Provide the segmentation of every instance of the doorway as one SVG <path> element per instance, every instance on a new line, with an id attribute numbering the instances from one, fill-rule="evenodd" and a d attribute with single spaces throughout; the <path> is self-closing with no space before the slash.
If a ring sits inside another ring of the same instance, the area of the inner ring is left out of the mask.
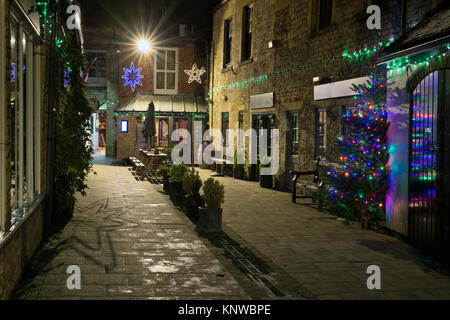
<path id="1" fill-rule="evenodd" d="M 431 254 L 439 259 L 449 261 L 450 251 L 450 204 L 449 146 L 450 138 L 449 121 L 450 103 L 450 70 L 442 70 L 433 72 L 424 78 L 413 91 L 411 97 L 410 128 L 409 185 L 409 195 L 408 240 L 414 246 Z"/>

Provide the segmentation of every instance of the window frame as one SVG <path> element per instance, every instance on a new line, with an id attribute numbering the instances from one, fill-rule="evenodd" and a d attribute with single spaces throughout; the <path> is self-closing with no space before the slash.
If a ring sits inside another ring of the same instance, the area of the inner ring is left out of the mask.
<path id="1" fill-rule="evenodd" d="M 155 94 L 167 94 L 165 95 L 174 94 L 178 94 L 179 69 L 179 48 L 175 47 L 159 47 L 155 49 L 154 59 L 153 78 L 154 82 L 153 87 Z M 167 70 L 167 51 L 175 51 L 175 70 Z M 165 52 L 165 69 L 158 69 L 157 61 L 158 57 L 158 51 L 162 50 Z M 167 73 L 175 73 L 175 89 L 167 89 Z M 164 84 L 165 89 L 157 89 L 157 74 L 159 73 L 164 72 L 165 78 L 165 86 Z"/>
<path id="2" fill-rule="evenodd" d="M 233 28 L 233 18 L 229 18 L 224 20 L 224 37 L 223 58 L 223 68 L 225 69 L 229 67 L 231 65 L 232 61 L 232 50 Z"/>
<path id="3" fill-rule="evenodd" d="M 244 6 L 242 12 L 242 32 L 241 55 L 241 62 L 243 62 L 251 59 L 252 57 L 253 22 L 254 14 L 254 4 L 249 4 Z"/>

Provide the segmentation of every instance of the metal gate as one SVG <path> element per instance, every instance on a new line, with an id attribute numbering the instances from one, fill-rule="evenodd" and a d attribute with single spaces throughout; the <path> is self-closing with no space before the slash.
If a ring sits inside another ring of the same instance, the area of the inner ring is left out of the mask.
<path id="1" fill-rule="evenodd" d="M 443 82 L 441 76 L 445 77 L 445 71 L 435 71 L 421 81 L 412 94 L 412 103 L 410 127 L 409 206 L 409 226 L 408 239 L 412 245 L 440 258 L 448 259 L 448 217 L 450 213 L 443 206 L 441 199 L 450 197 L 448 193 L 448 186 L 442 189 L 442 167 L 448 167 L 448 163 L 444 162 L 442 154 L 444 150 L 439 148 L 445 143 L 444 136 L 441 132 L 442 121 L 439 116 L 444 115 L 445 97 L 441 94 Z"/>

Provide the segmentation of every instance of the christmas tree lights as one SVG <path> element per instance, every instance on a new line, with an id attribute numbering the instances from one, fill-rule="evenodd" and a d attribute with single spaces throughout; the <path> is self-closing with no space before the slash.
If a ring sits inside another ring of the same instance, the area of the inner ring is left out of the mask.
<path id="1" fill-rule="evenodd" d="M 386 143 L 386 136 L 388 128 L 386 106 L 386 83 L 383 71 L 376 70 L 371 75 L 367 84 L 354 86 L 356 102 L 354 108 L 348 109 L 343 115 L 344 122 L 349 128 L 347 136 L 338 136 L 338 144 L 341 155 L 340 159 L 343 164 L 342 168 L 333 168 L 326 171 L 327 185 L 331 186 L 329 190 L 329 197 L 342 213 L 349 216 L 361 215 L 362 221 L 367 222 L 373 218 L 382 216 L 384 209 L 385 196 L 387 189 L 388 170 L 387 165 L 389 155 Z"/>

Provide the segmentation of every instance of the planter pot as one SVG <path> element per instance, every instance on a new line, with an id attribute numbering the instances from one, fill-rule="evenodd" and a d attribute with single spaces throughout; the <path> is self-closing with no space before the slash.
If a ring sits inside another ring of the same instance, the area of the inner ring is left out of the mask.
<path id="1" fill-rule="evenodd" d="M 183 189 L 183 185 L 182 182 L 173 181 L 169 181 L 169 193 L 170 199 L 174 204 L 179 205 L 183 205 L 184 203 L 184 199 L 185 193 Z"/>
<path id="2" fill-rule="evenodd" d="M 223 173 L 223 165 L 221 164 L 216 164 L 217 170 L 216 169 L 217 174 L 221 174 L 220 175 Z"/>
<path id="3" fill-rule="evenodd" d="M 253 164 L 250 166 L 249 175 L 249 180 L 252 181 L 259 181 L 258 166 L 259 165 Z"/>
<path id="4" fill-rule="evenodd" d="M 197 222 L 199 218 L 199 207 L 201 207 L 205 205 L 203 198 L 198 194 L 195 196 L 185 196 L 185 211 L 188 216 L 195 222 Z"/>
<path id="5" fill-rule="evenodd" d="M 260 175 L 259 177 L 260 185 L 261 187 L 266 188 L 272 188 L 273 180 L 273 176 L 269 175 Z"/>
<path id="6" fill-rule="evenodd" d="M 169 180 L 168 176 L 164 176 L 163 179 L 163 189 L 166 194 L 169 194 Z"/>
<path id="7" fill-rule="evenodd" d="M 233 175 L 235 179 L 239 179 L 243 180 L 244 178 L 244 174 L 245 168 L 243 167 L 237 167 L 233 168 Z"/>
<path id="8" fill-rule="evenodd" d="M 199 210 L 199 230 L 202 232 L 206 233 L 221 232 L 222 230 L 222 208 L 221 208 L 217 210 L 209 210 L 204 207 L 200 207 Z"/>

